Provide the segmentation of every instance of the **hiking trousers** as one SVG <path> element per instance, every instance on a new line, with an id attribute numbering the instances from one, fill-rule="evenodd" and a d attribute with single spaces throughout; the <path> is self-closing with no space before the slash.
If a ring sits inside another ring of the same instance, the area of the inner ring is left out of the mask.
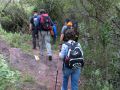
<path id="1" fill-rule="evenodd" d="M 40 51 L 40 55 L 44 55 L 45 51 L 45 47 L 46 47 L 47 53 L 48 56 L 52 56 L 52 52 L 51 48 L 50 37 L 51 36 L 49 31 L 39 31 L 39 39 Z"/>
<path id="2" fill-rule="evenodd" d="M 32 37 L 33 49 L 36 49 L 36 41 L 38 38 L 38 30 L 32 30 Z"/>
<path id="3" fill-rule="evenodd" d="M 80 72 L 81 72 L 80 68 L 78 69 L 73 69 L 75 70 L 71 69 L 70 69 L 66 67 L 64 67 L 63 70 L 63 80 L 61 90 L 68 90 L 68 82 L 70 77 L 71 79 L 71 89 L 69 90 L 78 90 L 79 81 L 80 77 Z"/>

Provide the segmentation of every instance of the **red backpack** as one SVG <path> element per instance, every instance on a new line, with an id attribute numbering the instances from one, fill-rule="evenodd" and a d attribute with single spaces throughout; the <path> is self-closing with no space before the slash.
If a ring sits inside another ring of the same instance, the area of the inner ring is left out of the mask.
<path id="1" fill-rule="evenodd" d="M 42 14 L 40 18 L 41 18 L 40 21 L 42 30 L 49 31 L 47 30 L 51 30 L 51 20 L 48 14 Z"/>

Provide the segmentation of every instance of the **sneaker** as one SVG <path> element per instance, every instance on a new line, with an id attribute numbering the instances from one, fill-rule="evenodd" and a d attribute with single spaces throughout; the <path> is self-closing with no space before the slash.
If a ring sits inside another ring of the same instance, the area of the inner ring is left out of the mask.
<path id="1" fill-rule="evenodd" d="M 50 56 L 48 57 L 49 61 L 52 61 L 52 56 Z"/>

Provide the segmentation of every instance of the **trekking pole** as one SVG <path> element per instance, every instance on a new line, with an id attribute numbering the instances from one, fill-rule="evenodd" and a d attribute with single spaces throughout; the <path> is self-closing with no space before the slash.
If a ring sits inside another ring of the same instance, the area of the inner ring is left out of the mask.
<path id="1" fill-rule="evenodd" d="M 57 69 L 56 79 L 55 86 L 55 90 L 56 90 L 57 85 L 57 81 L 58 71 Z"/>
<path id="2" fill-rule="evenodd" d="M 56 90 L 57 86 L 57 82 L 58 72 L 58 60 L 57 62 L 57 70 L 56 77 L 55 86 L 55 90 Z"/>

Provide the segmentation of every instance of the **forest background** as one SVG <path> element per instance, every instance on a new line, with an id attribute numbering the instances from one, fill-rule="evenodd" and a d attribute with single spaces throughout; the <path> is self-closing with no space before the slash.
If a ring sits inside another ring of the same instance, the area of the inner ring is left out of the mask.
<path id="1" fill-rule="evenodd" d="M 52 19 L 52 20 L 57 22 L 58 32 L 58 34 L 60 34 L 61 29 L 64 23 L 65 18 L 69 18 L 73 20 L 78 21 L 80 36 L 79 41 L 83 47 L 85 60 L 85 66 L 82 71 L 82 75 L 85 79 L 84 82 L 84 86 L 81 88 L 84 90 L 120 90 L 120 0 L 0 0 L 0 18 L 1 32 L 3 33 L 2 29 L 3 30 L 8 33 L 14 33 L 17 37 L 25 34 L 27 39 L 32 38 L 28 35 L 30 35 L 29 28 L 29 18 L 31 15 L 34 8 L 38 8 L 38 12 L 41 8 L 43 8 L 48 12 Z M 13 40 L 9 41 L 13 47 L 17 47 L 20 43 L 22 38 L 16 38 Z M 3 81 L 0 85 L 2 85 L 0 90 L 5 90 L 2 88 L 6 88 L 5 82 L 4 79 L 0 77 L 0 80 L 3 80 Z M 11 77 L 5 78 L 7 79 L 15 81 L 18 76 L 15 73 L 14 79 L 11 79 Z M 28 46 L 24 46 L 22 50 L 29 50 Z M 0 59 L 4 61 L 1 54 Z M 13 43 L 14 40 L 19 42 Z M 0 70 L 0 75 L 2 75 L 1 71 L 1 67 Z M 5 66 L 1 62 L 0 65 L 1 65 Z M 8 70 L 8 67 L 3 69 Z M 58 36 L 58 42 L 59 40 L 59 35 Z M 57 47 L 58 43 L 56 46 Z M 5 76 L 6 77 L 6 73 Z"/>

